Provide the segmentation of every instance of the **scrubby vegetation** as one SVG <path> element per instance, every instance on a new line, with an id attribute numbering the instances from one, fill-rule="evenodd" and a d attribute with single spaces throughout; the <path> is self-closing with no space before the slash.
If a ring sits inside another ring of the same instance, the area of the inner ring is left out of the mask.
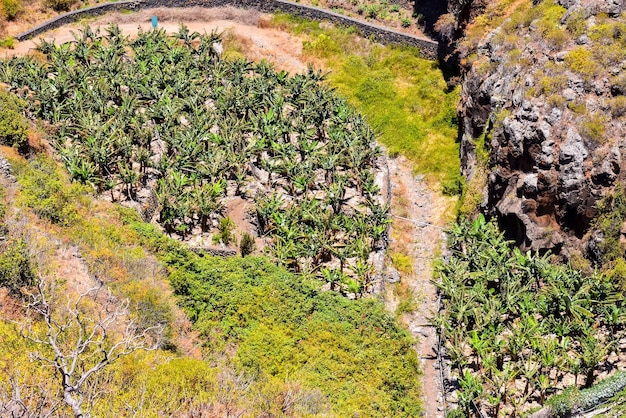
<path id="1" fill-rule="evenodd" d="M 14 146 L 18 148 L 24 148 L 28 140 L 27 132 L 28 128 L 28 123 L 23 114 L 23 110 L 26 105 L 24 101 L 19 99 L 14 95 L 12 95 L 0 89 L 0 145 Z"/>
<path id="2" fill-rule="evenodd" d="M 441 71 L 435 62 L 420 58 L 418 49 L 407 47 L 384 47 L 366 41 L 356 35 L 352 29 L 322 29 L 319 23 L 279 14 L 274 17 L 272 24 L 308 37 L 303 46 L 303 53 L 333 69 L 328 76 L 328 81 L 366 116 L 368 121 L 380 134 L 380 142 L 386 146 L 390 155 L 403 155 L 407 157 L 417 173 L 425 174 L 433 186 L 450 195 L 456 195 L 460 192 L 461 182 L 459 171 L 459 150 L 456 141 L 457 129 L 456 110 L 459 94 L 459 89 L 448 90 Z"/>
<path id="3" fill-rule="evenodd" d="M 11 267 L 21 266 L 12 285 L 15 298 L 37 294 L 32 286 L 43 277 L 53 285 L 45 289 L 55 309 L 62 310 L 78 279 L 58 276 L 57 251 L 74 251 L 90 280 L 108 287 L 119 300 L 128 299 L 128 314 L 140 333 L 163 329 L 158 351 L 133 353 L 97 372 L 79 392 L 84 409 L 94 415 L 176 416 L 180 414 L 218 416 L 419 416 L 422 411 L 419 382 L 420 370 L 412 339 L 378 299 L 347 299 L 313 278 L 324 278 L 333 288 L 359 295 L 369 283 L 371 250 L 379 249 L 389 221 L 374 177 L 379 151 L 371 125 L 329 87 L 336 82 L 313 70 L 294 76 L 275 71 L 269 64 L 222 58 L 215 52 L 216 34 L 200 36 L 183 28 L 172 38 L 160 31 L 140 32 L 136 40 L 127 39 L 113 25 L 102 35 L 85 28 L 72 43 L 57 46 L 43 41 L 36 56 L 0 62 L 0 78 L 13 92 L 5 95 L 24 127 L 20 149 L 31 153 L 29 162 L 7 150 L 17 183 L 4 208 L 24 218 L 35 233 L 10 231 L 10 243 L 16 251 L 1 251 Z M 54 353 L 37 342 L 25 340 L 11 323 L 1 321 L 0 338 L 12 349 L 0 354 L 0 415 L 21 407 L 9 401 L 17 386 L 27 410 L 70 414 L 70 407 L 60 402 L 64 389 L 54 373 L 39 361 L 27 362 L 29 351 L 54 360 Z M 369 60 L 379 60 L 374 71 L 382 72 L 385 65 L 407 59 L 432 75 L 421 97 L 433 101 L 446 95 L 438 72 L 411 50 L 372 48 Z M 273 258 L 254 256 L 255 238 L 247 234 L 233 235 L 234 224 L 225 208 L 227 200 L 235 197 L 255 201 L 251 215 Z M 240 248 L 242 257 L 216 258 L 190 250 L 177 239 L 211 230 L 215 241 Z M 44 142 L 54 147 L 66 169 L 28 147 L 29 125 L 24 115 L 48 132 Z M 430 112 L 429 130 L 418 137 L 423 140 L 438 127 L 452 133 L 454 113 Z M 419 110 L 420 102 L 407 100 L 402 111 L 386 122 L 374 122 L 380 130 L 399 122 L 405 113 Z M 151 218 L 150 190 L 154 190 L 157 217 L 167 234 L 141 220 Z M 93 199 L 97 195 L 128 203 L 139 202 L 140 213 Z M 31 334 L 47 338 L 45 321 L 29 316 Z M 399 70 L 398 85 L 404 89 L 418 74 L 406 67 Z M 375 105 L 364 80 L 359 98 L 373 114 Z M 409 154 L 413 143 L 404 142 L 393 151 Z M 97 314 L 96 296 L 88 302 L 87 313 Z M 394 261 L 410 268 L 410 260 L 398 253 Z M 443 178 L 433 165 L 428 170 L 435 182 Z M 168 280 L 183 316 L 163 281 Z M 192 321 L 194 334 L 190 336 L 185 317 Z M 70 331 L 63 343 L 69 345 L 75 336 Z M 397 312 L 412 310 L 407 301 Z M 106 344 L 120 337 L 113 331 Z M 452 109 L 453 94 L 445 102 Z"/>
<path id="4" fill-rule="evenodd" d="M 117 199 L 136 200 L 140 188 L 152 189 L 159 203 L 159 221 L 168 232 L 185 237 L 195 228 L 210 230 L 213 223 L 224 223 L 225 198 L 235 195 L 255 200 L 255 219 L 259 234 L 269 238 L 274 256 L 294 271 L 317 275 L 353 293 L 361 293 L 369 282 L 369 252 L 380 246 L 387 222 L 386 208 L 379 198 L 373 167 L 380 152 L 373 142 L 375 135 L 363 118 L 321 82 L 324 75 L 315 71 L 293 76 L 273 70 L 267 62 L 255 64 L 242 60 L 221 60 L 213 48 L 219 36 L 191 33 L 183 26 L 175 37 L 167 37 L 163 31 L 140 32 L 135 40 L 126 39 L 114 25 L 102 36 L 85 27 L 73 42 L 59 46 L 43 41 L 38 49 L 45 54 L 47 63 L 41 64 L 32 58 L 18 58 L 0 63 L 0 77 L 29 102 L 32 114 L 49 122 L 56 132 L 53 142 L 73 178 Z"/>
<path id="5" fill-rule="evenodd" d="M 406 2 L 394 0 L 298 0 L 298 2 L 328 9 L 336 13 L 342 14 L 398 29 L 402 28 L 407 29 L 420 30 L 423 23 L 424 17 L 414 11 L 414 9 Z"/>
<path id="6" fill-rule="evenodd" d="M 439 282 L 445 308 L 435 321 L 442 331 L 451 361 L 458 374 L 459 384 L 459 407 L 469 414 L 473 401 L 490 416 L 516 415 L 534 405 L 543 405 L 549 394 L 567 387 L 590 386 L 595 382 L 597 369 L 616 367 L 606 362 L 609 355 L 617 350 L 617 342 L 623 337 L 625 328 L 625 308 L 620 286 L 601 273 L 586 275 L 566 265 L 553 264 L 549 255 L 525 254 L 511 247 L 493 222 L 487 222 L 480 215 L 475 222 L 463 221 L 452 229 L 449 236 L 450 258 L 439 266 Z"/>
<path id="7" fill-rule="evenodd" d="M 380 303 L 371 299 L 350 301 L 332 292 L 320 292 L 318 284 L 300 278 L 258 257 L 230 259 L 198 257 L 156 233 L 151 226 L 133 223 L 146 245 L 159 250 L 171 271 L 170 279 L 175 293 L 180 296 L 180 302 L 206 343 L 209 358 L 219 358 L 233 344 L 237 349 L 231 361 L 239 369 L 271 386 L 279 386 L 290 379 L 301 382 L 307 390 L 319 389 L 339 417 L 355 411 L 368 415 L 415 416 L 420 410 L 417 376 L 419 368 L 408 334 L 398 326 Z"/>
<path id="8" fill-rule="evenodd" d="M 133 315 L 143 330 L 162 323 L 168 328 L 166 344 L 158 352 L 140 352 L 119 360 L 88 382 L 84 407 L 95 415 L 123 415 L 134 413 L 144 416 L 172 416 L 180 414 L 227 414 L 292 416 L 350 416 L 354 414 L 416 417 L 421 411 L 418 361 L 409 336 L 378 301 L 372 299 L 352 301 L 332 292 L 320 291 L 320 282 L 295 275 L 261 257 L 211 258 L 196 254 L 179 242 L 167 237 L 153 226 L 142 222 L 133 210 L 122 208 L 114 209 L 109 203 L 93 201 L 85 187 L 77 185 L 75 198 L 64 205 L 50 204 L 40 219 L 30 218 L 29 227 L 48 232 L 37 237 L 42 256 L 53 257 L 55 252 L 52 238 L 77 247 L 90 273 L 108 285 L 120 297 L 128 298 Z M 50 355 L 47 348 L 21 338 L 13 324 L 1 321 L 0 336 L 6 349 L 0 353 L 0 368 L 5 371 L 0 379 L 0 409 L 16 405 L 6 403 L 16 384 L 21 388 L 22 400 L 32 410 L 48 411 L 54 407 L 62 415 L 67 411 L 56 402 L 62 398 L 61 388 L 50 367 L 28 361 L 28 352 Z M 40 211 L 40 204 L 33 197 L 48 189 L 50 202 L 63 201 L 69 182 L 50 159 L 40 156 L 29 163 L 18 157 L 11 158 L 19 188 L 14 198 L 4 200 L 8 206 L 30 217 L 30 211 Z M 181 305 L 192 321 L 202 343 L 205 361 L 183 357 L 180 335 L 184 333 L 168 293 L 158 282 L 167 277 Z M 56 306 L 65 306 L 65 293 L 73 291 L 71 281 L 60 278 L 53 282 L 58 292 L 50 295 Z M 31 233 L 28 243 L 24 241 L 22 255 L 33 262 Z M 70 222 L 51 222 L 70 209 L 77 214 Z M 40 272 L 49 274 L 54 265 L 44 261 Z"/>
<path id="9" fill-rule="evenodd" d="M 569 10 L 552 0 L 547 0 L 531 7 L 531 1 L 526 1 L 509 8 L 503 17 L 507 17 L 493 37 L 493 41 L 501 51 L 510 51 L 509 56 L 502 64 L 509 68 L 526 69 L 537 61 L 532 57 L 538 49 L 549 51 L 556 56 L 531 72 L 535 83 L 527 88 L 526 95 L 532 100 L 543 100 L 552 106 L 565 110 L 564 117 L 571 117 L 574 125 L 592 150 L 613 140 L 613 119 L 621 115 L 625 92 L 620 88 L 619 69 L 626 56 L 626 27 L 622 17 L 611 17 L 604 13 L 595 13 L 591 10 L 574 7 Z M 471 26 L 469 38 L 474 49 L 482 33 Z M 472 49 L 468 46 L 468 60 L 473 61 L 477 55 L 469 53 Z M 593 91 L 606 97 L 600 98 L 589 95 Z M 600 87 L 603 82 L 599 80 L 608 80 L 607 87 Z M 607 117 L 607 113 L 611 113 L 614 118 Z M 495 2 L 504 5 L 506 1 Z M 572 90 L 579 93 L 571 95 Z M 498 23 L 497 19 L 489 24 Z M 520 35 L 528 34 L 529 38 Z"/>

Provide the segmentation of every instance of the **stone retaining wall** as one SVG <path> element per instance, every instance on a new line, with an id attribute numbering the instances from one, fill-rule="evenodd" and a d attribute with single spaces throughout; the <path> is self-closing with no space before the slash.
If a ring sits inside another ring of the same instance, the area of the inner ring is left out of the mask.
<path id="1" fill-rule="evenodd" d="M 29 39 L 49 30 L 57 28 L 88 16 L 99 15 L 114 11 L 125 9 L 130 10 L 155 8 L 160 7 L 209 7 L 232 6 L 242 8 L 251 8 L 269 13 L 277 12 L 285 12 L 308 19 L 319 20 L 326 20 L 344 26 L 354 26 L 363 36 L 370 37 L 383 44 L 397 44 L 414 46 L 418 48 L 424 58 L 437 59 L 438 43 L 430 39 L 407 34 L 375 25 L 312 6 L 308 6 L 284 0 L 138 0 L 102 4 L 78 10 L 59 16 L 15 37 L 19 41 Z"/>
<path id="2" fill-rule="evenodd" d="M 73 23 L 78 20 L 87 17 L 105 14 L 112 11 L 127 10 L 133 10 L 142 8 L 139 1 L 122 1 L 118 2 L 102 4 L 90 7 L 69 12 L 65 14 L 56 17 L 20 34 L 16 35 L 15 39 L 20 42 L 25 40 L 30 39 L 47 31 L 58 28 L 65 25 Z"/>

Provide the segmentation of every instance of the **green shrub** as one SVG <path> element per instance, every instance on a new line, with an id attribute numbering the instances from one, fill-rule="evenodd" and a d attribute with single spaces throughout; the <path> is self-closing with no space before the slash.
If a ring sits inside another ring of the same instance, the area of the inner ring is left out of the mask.
<path id="1" fill-rule="evenodd" d="M 18 181 L 22 188 L 22 199 L 25 204 L 33 209 L 34 213 L 42 218 L 61 225 L 70 225 L 78 219 L 78 205 L 83 201 L 84 197 L 90 189 L 86 185 L 72 184 L 68 186 L 68 182 L 64 179 L 55 162 L 45 156 L 41 155 L 25 165 L 15 165 Z"/>
<path id="2" fill-rule="evenodd" d="M 203 338 L 211 355 L 223 355 L 225 347 L 234 347 L 232 362 L 239 370 L 260 380 L 275 380 L 296 379 L 309 389 L 318 388 L 331 405 L 333 416 L 387 416 L 400 417 L 419 416 L 421 411 L 418 386 L 419 364 L 409 336 L 379 302 L 371 299 L 349 300 L 333 292 L 318 291 L 314 284 L 273 265 L 263 257 L 229 258 L 206 257 L 191 259 L 175 268 L 171 279 L 174 290 Z"/>
<path id="3" fill-rule="evenodd" d="M 592 114 L 585 117 L 580 126 L 582 136 L 597 143 L 602 143 L 606 142 L 605 133 L 606 135 L 606 116 L 599 114 Z"/>
<path id="4" fill-rule="evenodd" d="M 599 249 L 602 255 L 602 260 L 596 260 L 601 262 L 607 264 L 616 260 L 622 256 L 624 252 L 620 244 L 620 232 L 621 226 L 626 218 L 626 198 L 622 190 L 622 186 L 618 184 L 615 189 L 616 190 L 613 194 L 609 194 L 597 202 L 596 206 L 598 211 L 598 215 L 594 220 L 592 224 L 592 229 L 597 229 L 602 233 L 603 239 L 599 244 Z"/>
<path id="5" fill-rule="evenodd" d="M 565 62 L 571 70 L 581 75 L 586 80 L 588 80 L 596 75 L 598 71 L 598 67 L 593 57 L 592 52 L 582 46 L 578 46 L 570 51 L 565 57 Z"/>
<path id="6" fill-rule="evenodd" d="M 20 288 L 33 285 L 34 281 L 34 276 L 26 244 L 23 239 L 14 239 L 0 247 L 0 286 L 9 288 L 12 294 L 19 294 Z"/>
<path id="7" fill-rule="evenodd" d="M 617 43 L 606 45 L 598 45 L 594 46 L 593 51 L 593 57 L 602 67 L 607 68 L 612 66 L 619 65 L 626 57 L 626 44 L 622 44 L 615 42 Z"/>
<path id="8" fill-rule="evenodd" d="M 616 118 L 622 116 L 626 114 L 626 96 L 617 96 L 608 100 L 608 104 L 611 111 L 611 115 Z"/>
<path id="9" fill-rule="evenodd" d="M 567 106 L 572 112 L 579 114 L 586 114 L 587 112 L 587 108 L 585 103 L 581 101 L 574 101 L 568 103 Z"/>
<path id="10" fill-rule="evenodd" d="M 17 147 L 18 149 L 22 149 L 27 146 L 28 140 L 28 123 L 25 117 L 23 116 L 22 111 L 26 104 L 15 96 L 7 92 L 0 90 L 0 144 Z"/>
<path id="11" fill-rule="evenodd" d="M 15 38 L 10 36 L 8 37 L 6 37 L 0 40 L 0 47 L 3 48 L 14 49 L 15 45 Z"/>
<path id="12" fill-rule="evenodd" d="M 405 254 L 399 252 L 391 253 L 391 257 L 393 265 L 396 269 L 402 273 L 406 274 L 410 274 L 413 272 L 412 261 L 411 257 Z"/>
<path id="13" fill-rule="evenodd" d="M 213 242 L 217 244 L 221 242 L 222 243 L 227 246 L 235 241 L 234 233 L 233 232 L 236 226 L 230 217 L 225 217 L 220 219 L 218 227 L 218 233 L 213 236 Z"/>
<path id="14" fill-rule="evenodd" d="M 381 6 L 378 4 L 369 4 L 365 6 L 365 15 L 369 18 L 375 19 L 379 14 L 381 11 Z"/>
<path id="15" fill-rule="evenodd" d="M 550 106 L 558 108 L 561 108 L 566 104 L 567 100 L 562 95 L 554 93 L 554 94 L 548 96 L 547 101 Z"/>
<path id="16" fill-rule="evenodd" d="M 609 280 L 619 286 L 619 289 L 626 290 L 626 261 L 623 257 L 619 257 L 611 268 L 606 271 L 607 276 Z"/>
<path id="17" fill-rule="evenodd" d="M 58 12 L 67 11 L 69 11 L 71 8 L 76 2 L 76 0 L 44 0 L 44 5 Z"/>
<path id="18" fill-rule="evenodd" d="M 562 49 L 565 44 L 570 40 L 570 37 L 566 30 L 562 29 L 558 27 L 553 27 L 546 31 L 544 35 L 544 39 L 548 41 L 551 45 L 553 50 L 558 50 Z"/>
<path id="19" fill-rule="evenodd" d="M 340 53 L 340 49 L 336 41 L 333 38 L 323 33 L 317 36 L 316 38 L 311 41 L 307 41 L 303 42 L 303 48 L 304 52 L 308 53 L 317 57 L 322 58 L 329 57 Z"/>
<path id="20" fill-rule="evenodd" d="M 132 301 L 135 309 L 137 326 L 139 331 L 143 331 L 161 325 L 166 325 L 162 335 L 161 349 L 174 349 L 173 334 L 170 324 L 174 323 L 174 314 L 171 307 L 165 299 L 160 291 L 154 288 L 145 288 L 144 284 L 134 283 L 130 286 L 134 288 L 130 292 Z"/>
<path id="21" fill-rule="evenodd" d="M 552 397 L 546 402 L 546 406 L 549 407 L 556 417 L 569 417 L 573 410 L 576 398 L 581 394 L 577 389 L 573 388 L 572 389 L 566 390 L 562 393 L 558 395 Z"/>
<path id="22" fill-rule="evenodd" d="M 396 317 L 400 317 L 405 313 L 413 313 L 418 309 L 418 305 L 416 301 L 412 297 L 401 300 L 396 308 L 395 313 Z"/>
<path id="23" fill-rule="evenodd" d="M 577 38 L 586 32 L 586 17 L 587 13 L 584 9 L 580 8 L 573 11 L 569 16 L 566 23 L 567 28 L 572 34 L 576 38 Z"/>
<path id="24" fill-rule="evenodd" d="M 541 87 L 542 92 L 547 95 L 551 95 L 562 92 L 567 86 L 567 78 L 564 74 L 560 74 L 555 76 L 545 76 L 541 79 L 539 83 Z"/>
<path id="25" fill-rule="evenodd" d="M 1 4 L 3 12 L 5 17 L 10 21 L 14 20 L 21 11 L 21 6 L 18 0 L 2 0 Z"/>
<path id="26" fill-rule="evenodd" d="M 0 184 L 0 237 L 4 237 L 7 232 L 5 223 L 5 219 L 7 211 L 6 192 L 4 188 Z"/>
<path id="27" fill-rule="evenodd" d="M 244 233 L 242 236 L 240 243 L 240 250 L 242 257 L 245 257 L 250 254 L 254 252 L 256 248 L 256 246 L 254 238 L 248 233 Z"/>

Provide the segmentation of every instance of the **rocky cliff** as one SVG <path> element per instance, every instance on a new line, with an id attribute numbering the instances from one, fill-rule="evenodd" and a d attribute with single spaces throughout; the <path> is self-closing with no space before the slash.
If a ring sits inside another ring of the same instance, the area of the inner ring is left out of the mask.
<path id="1" fill-rule="evenodd" d="M 537 1 L 523 0 L 515 2 L 502 12 L 508 17 L 498 28 L 484 35 L 475 54 L 469 56 L 468 72 L 464 78 L 460 108 L 462 170 L 470 186 L 482 191 L 481 211 L 496 217 L 521 248 L 548 250 L 566 255 L 589 239 L 598 200 L 622 187 L 626 171 L 626 71 L 626 0 L 563 0 L 559 3 L 552 0 Z"/>

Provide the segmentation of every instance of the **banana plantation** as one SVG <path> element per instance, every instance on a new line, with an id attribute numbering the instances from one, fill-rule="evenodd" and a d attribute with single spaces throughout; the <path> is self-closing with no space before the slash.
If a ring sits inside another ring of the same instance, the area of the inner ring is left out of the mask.
<path id="1" fill-rule="evenodd" d="M 217 52 L 220 35 L 192 33 L 182 25 L 178 33 L 170 37 L 160 30 L 142 31 L 132 40 L 122 35 L 118 27 L 112 25 L 102 32 L 87 27 L 75 34 L 75 40 L 61 45 L 40 41 L 37 55 L 0 61 L 0 79 L 27 102 L 32 117 L 44 120 L 52 143 L 73 178 L 116 200 L 138 201 L 138 191 L 150 190 L 157 201 L 158 222 L 168 233 L 184 237 L 197 230 L 209 231 L 226 217 L 225 200 L 235 195 L 255 203 L 252 216 L 259 235 L 265 238 L 273 255 L 290 270 L 326 279 L 334 288 L 359 294 L 366 288 L 371 274 L 370 253 L 382 245 L 388 221 L 386 205 L 381 201 L 374 173 L 380 152 L 374 143 L 375 135 L 364 119 L 323 83 L 324 75 L 313 70 L 292 76 L 274 70 L 269 63 L 221 59 Z"/>
<path id="2" fill-rule="evenodd" d="M 617 369 L 619 346 L 626 329 L 626 308 L 619 284 L 600 273 L 587 275 L 569 266 L 553 263 L 549 255 L 525 254 L 513 248 L 493 222 L 486 222 L 482 215 L 474 222 L 465 221 L 453 227 L 449 234 L 450 257 L 439 265 L 439 286 L 445 307 L 434 320 L 442 331 L 447 353 L 458 377 L 458 402 L 464 414 L 473 414 L 478 407 L 487 416 L 515 416 L 544 404 L 550 395 L 567 388 L 589 387 L 597 381 L 600 373 L 611 373 Z"/>

